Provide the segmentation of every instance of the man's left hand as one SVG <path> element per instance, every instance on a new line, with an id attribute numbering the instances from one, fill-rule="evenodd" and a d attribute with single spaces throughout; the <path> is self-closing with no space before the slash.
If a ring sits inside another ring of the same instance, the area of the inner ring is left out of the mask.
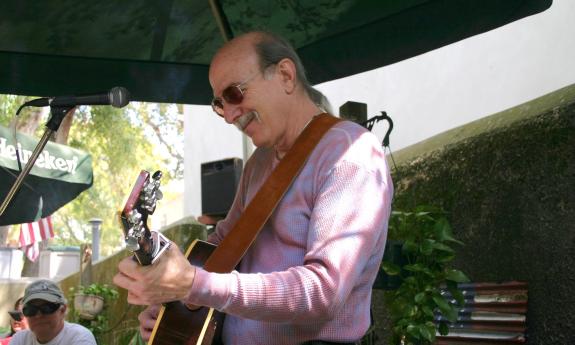
<path id="1" fill-rule="evenodd" d="M 172 301 L 181 300 L 185 300 L 191 290 L 195 274 L 195 267 L 191 265 L 176 245 L 171 245 L 154 264 L 146 266 L 141 266 L 130 257 L 124 259 L 118 264 L 119 272 L 113 277 L 113 282 L 118 286 L 128 290 L 128 303 L 136 305 L 146 305 L 159 304 Z"/>

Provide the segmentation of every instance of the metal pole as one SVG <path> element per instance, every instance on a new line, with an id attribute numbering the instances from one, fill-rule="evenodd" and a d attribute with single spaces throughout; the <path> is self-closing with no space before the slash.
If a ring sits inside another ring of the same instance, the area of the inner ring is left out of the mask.
<path id="1" fill-rule="evenodd" d="M 102 220 L 98 218 L 93 218 L 89 220 L 89 224 L 91 225 L 92 229 L 92 262 L 96 262 L 99 258 L 100 236 L 100 229 L 102 222 Z"/>
<path id="2" fill-rule="evenodd" d="M 224 12 L 220 0 L 209 0 L 209 4 L 213 15 L 222 37 L 225 43 L 234 38 L 234 35 L 228 20 Z M 244 165 L 248 159 L 253 151 L 253 146 L 251 142 L 248 138 L 246 134 L 242 132 L 242 152 Z"/>
<path id="3" fill-rule="evenodd" d="M 42 137 L 35 148 L 32 154 L 24 168 L 20 173 L 0 206 L 0 215 L 2 215 L 8 206 L 10 202 L 18 191 L 23 182 L 25 177 L 27 176 L 34 165 L 38 157 L 47 143 L 50 137 L 53 132 L 51 129 L 46 129 Z"/>
<path id="4" fill-rule="evenodd" d="M 42 137 L 36 146 L 32 154 L 24 168 L 20 173 L 0 206 L 0 216 L 4 213 L 13 198 L 20 188 L 23 182 L 25 177 L 27 177 L 34 165 L 37 159 L 49 140 L 52 134 L 58 130 L 61 123 L 66 114 L 71 111 L 75 107 L 51 107 L 51 116 L 47 122 L 45 131 Z"/>

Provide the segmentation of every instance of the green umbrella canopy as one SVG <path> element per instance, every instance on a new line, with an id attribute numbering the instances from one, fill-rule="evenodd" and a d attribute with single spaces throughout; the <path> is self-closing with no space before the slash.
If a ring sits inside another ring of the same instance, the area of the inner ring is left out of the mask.
<path id="1" fill-rule="evenodd" d="M 302 58 L 310 80 L 315 84 L 344 77 L 391 64 L 492 29 L 544 10 L 551 6 L 552 0 L 265 0 L 132 0 L 128 1 L 106 0 L 2 0 L 0 6 L 0 93 L 45 96 L 77 95 L 105 91 L 114 86 L 124 86 L 131 92 L 133 100 L 195 104 L 209 104 L 212 94 L 208 79 L 209 62 L 217 48 L 223 44 L 225 37 L 233 37 L 251 30 L 266 30 L 278 33 L 292 42 Z"/>
<path id="2" fill-rule="evenodd" d="M 72 200 L 92 185 L 93 178 L 92 169 L 92 159 L 90 155 L 82 151 L 64 145 L 48 142 L 38 158 L 30 173 L 24 180 L 23 184 L 6 210 L 0 217 L 0 225 L 16 224 L 34 221 L 49 215 Z M 0 126 L 0 202 L 4 200 L 19 173 L 16 152 L 18 150 L 23 167 L 28 160 L 39 139 L 19 133 L 15 144 L 13 132 L 5 127 Z"/>

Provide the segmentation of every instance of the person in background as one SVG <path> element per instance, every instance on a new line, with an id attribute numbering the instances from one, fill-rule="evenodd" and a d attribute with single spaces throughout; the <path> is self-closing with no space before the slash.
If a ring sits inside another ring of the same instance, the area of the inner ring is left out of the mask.
<path id="1" fill-rule="evenodd" d="M 6 334 L 0 341 L 0 345 L 5 345 L 9 344 L 10 340 L 15 333 L 21 330 L 28 329 L 28 324 L 27 319 L 23 317 L 22 311 L 23 303 L 22 304 L 23 297 L 19 297 L 16 301 L 14 305 L 14 310 L 9 311 L 10 319 L 10 333 Z"/>
<path id="2" fill-rule="evenodd" d="M 78 324 L 68 323 L 65 319 L 67 308 L 67 302 L 61 289 L 53 281 L 42 279 L 31 283 L 26 287 L 23 299 L 22 313 L 28 324 L 28 329 L 23 330 L 15 333 L 10 341 L 9 345 L 96 345 L 95 339 L 92 333 L 86 328 Z"/>
<path id="3" fill-rule="evenodd" d="M 161 303 L 178 300 L 190 305 L 211 307 L 226 313 L 222 334 L 224 344 L 358 344 L 369 328 L 372 286 L 380 266 L 386 240 L 393 188 L 384 153 L 378 139 L 366 129 L 350 121 L 340 121 L 326 132 L 246 253 L 237 269 L 229 273 L 214 273 L 191 265 L 175 244 L 152 265 L 143 267 L 130 258 L 122 260 L 113 282 L 128 290 L 128 303 L 151 306 L 139 315 L 141 333 L 144 339 L 150 338 Z M 229 233 L 259 189 L 290 150 L 302 132 L 316 116 L 330 111 L 325 97 L 308 82 L 301 61 L 289 43 L 274 34 L 263 32 L 251 32 L 229 41 L 217 52 L 210 65 L 209 78 L 214 94 L 212 109 L 223 121 L 234 125 L 249 137 L 257 148 L 246 163 L 234 202 L 225 219 L 218 222 L 208 241 L 217 245 Z"/>

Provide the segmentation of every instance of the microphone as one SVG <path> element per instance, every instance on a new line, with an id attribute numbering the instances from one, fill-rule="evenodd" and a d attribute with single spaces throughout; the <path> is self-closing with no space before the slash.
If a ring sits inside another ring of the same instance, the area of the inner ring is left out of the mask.
<path id="1" fill-rule="evenodd" d="M 65 96 L 49 98 L 46 97 L 33 100 L 27 102 L 22 106 L 27 106 L 42 107 L 46 106 L 63 107 L 72 107 L 80 105 L 110 105 L 117 108 L 121 108 L 125 106 L 129 103 L 129 94 L 128 90 L 122 87 L 114 87 L 109 92 L 105 93 L 91 95 L 77 96 Z"/>

